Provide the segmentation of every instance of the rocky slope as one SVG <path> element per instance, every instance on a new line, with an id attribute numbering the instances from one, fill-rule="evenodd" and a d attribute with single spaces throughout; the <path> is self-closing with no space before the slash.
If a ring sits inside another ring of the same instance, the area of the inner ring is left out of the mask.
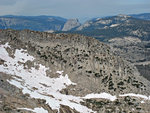
<path id="1" fill-rule="evenodd" d="M 150 80 L 150 72 L 149 74 L 150 66 L 150 41 L 143 41 L 138 38 L 134 37 L 125 37 L 123 38 L 116 38 L 109 40 L 108 44 L 112 47 L 113 47 L 114 52 L 118 55 L 131 62 L 137 67 L 141 74 L 143 76 L 149 80 Z"/>
<path id="2" fill-rule="evenodd" d="M 126 15 L 110 16 L 112 17 L 100 18 L 93 19 L 89 21 L 77 28 L 76 30 L 72 31 L 67 31 L 71 33 L 76 33 L 84 35 L 89 36 L 95 37 L 97 39 L 106 43 L 107 43 L 114 48 L 114 52 L 118 55 L 121 56 L 130 62 L 132 62 L 138 69 L 142 76 L 143 76 L 147 79 L 150 80 L 150 72 L 149 74 L 150 66 L 150 57 L 149 59 L 150 53 L 149 49 L 150 43 L 150 28 L 149 14 L 141 14 L 137 15 L 129 15 L 131 16 Z"/>
<path id="3" fill-rule="evenodd" d="M 93 38 L 83 36 L 79 35 L 63 34 L 54 34 L 25 30 L 21 31 L 9 30 L 0 30 L 0 51 L 1 49 L 0 58 L 0 89 L 0 103 L 1 101 L 0 110 L 2 112 L 10 112 L 14 113 L 21 112 L 35 112 L 40 111 L 43 113 L 55 113 L 58 111 L 61 113 L 75 113 L 79 112 L 83 113 L 98 112 L 96 113 L 109 112 L 143 112 L 148 113 L 150 105 L 150 82 L 140 76 L 136 68 L 128 62 L 117 56 L 115 56 L 110 47 L 104 44 Z"/>

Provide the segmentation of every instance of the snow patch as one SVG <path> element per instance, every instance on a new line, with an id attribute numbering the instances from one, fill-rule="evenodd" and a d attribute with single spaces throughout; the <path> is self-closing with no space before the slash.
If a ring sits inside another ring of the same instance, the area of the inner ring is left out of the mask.
<path id="1" fill-rule="evenodd" d="M 23 90 L 21 91 L 25 94 L 29 94 L 30 96 L 30 97 L 39 99 L 43 99 L 47 101 L 46 102 L 54 111 L 55 109 L 59 111 L 60 105 L 64 105 L 69 106 L 69 107 L 78 111 L 82 113 L 92 113 L 90 112 L 96 113 L 94 112 L 90 109 L 89 110 L 86 106 L 80 105 L 80 102 L 83 101 L 80 97 L 76 97 L 71 95 L 64 95 L 58 92 L 49 92 L 49 94 L 45 94 L 45 95 L 41 93 L 37 90 L 34 90 L 32 91 L 26 87 L 25 87 L 19 82 L 15 80 L 10 80 L 10 81 L 8 80 L 9 83 L 16 86 L 17 87 Z"/>
<path id="2" fill-rule="evenodd" d="M 141 101 L 141 103 L 146 103 L 143 101 Z"/>
<path id="3" fill-rule="evenodd" d="M 86 95 L 84 98 L 87 99 L 96 98 L 100 98 L 107 99 L 111 101 L 114 101 L 118 98 L 115 96 L 111 96 L 113 95 L 103 92 L 105 93 L 97 94 L 92 94 L 94 93 Z"/>
<path id="4" fill-rule="evenodd" d="M 56 71 L 56 73 L 60 74 L 61 75 L 62 75 L 64 71 Z"/>
<path id="5" fill-rule="evenodd" d="M 120 25 L 118 24 L 114 24 L 110 25 L 110 27 L 116 27 Z"/>
<path id="6" fill-rule="evenodd" d="M 132 97 L 141 98 L 146 100 L 150 100 L 150 97 L 144 95 L 131 93 L 127 93 L 129 94 L 123 94 L 118 96 L 123 97 L 129 96 Z"/>
<path id="7" fill-rule="evenodd" d="M 15 60 L 23 63 L 27 62 L 29 59 L 29 61 L 33 61 L 35 58 L 31 56 L 30 56 L 26 53 L 27 51 L 22 49 L 20 50 L 17 49 L 15 52 L 14 57 L 15 55 Z"/>
<path id="8" fill-rule="evenodd" d="M 19 108 L 17 109 L 30 111 L 37 113 L 48 113 L 48 111 L 44 109 L 42 107 L 40 108 L 36 108 L 32 109 L 28 108 Z"/>
<path id="9" fill-rule="evenodd" d="M 2 47 L 7 48 L 11 48 L 8 42 L 6 43 L 4 44 L 6 45 L 1 45 Z"/>
<path id="10" fill-rule="evenodd" d="M 24 63 L 29 60 L 32 61 L 34 60 L 34 57 L 26 53 L 26 50 L 21 49 L 21 50 L 16 49 L 14 56 L 14 58 L 10 57 L 7 52 L 5 47 L 8 45 L 1 45 L 0 48 L 1 53 L 0 54 L 0 59 L 4 60 L 5 65 L 0 65 L 0 72 L 4 72 L 4 73 L 17 76 L 18 77 L 13 77 L 13 80 L 7 80 L 9 83 L 21 89 L 22 89 L 23 94 L 28 94 L 33 98 L 43 99 L 47 101 L 46 102 L 54 111 L 55 109 L 59 111 L 59 109 L 61 105 L 65 105 L 82 113 L 89 113 L 93 112 L 93 111 L 85 106 L 81 105 L 80 102 L 83 101 L 80 97 L 78 97 L 70 95 L 61 94 L 60 91 L 70 85 L 76 85 L 76 84 L 72 82 L 69 78 L 67 74 L 64 77 L 63 75 L 63 71 L 57 71 L 56 73 L 60 74 L 58 78 L 51 78 L 47 76 L 46 71 L 50 69 L 43 66 L 44 65 L 33 63 L 37 66 L 38 64 L 39 69 L 34 68 L 36 67 L 31 67 L 31 69 L 25 68 L 24 67 Z M 18 63 L 21 62 L 23 63 Z"/>

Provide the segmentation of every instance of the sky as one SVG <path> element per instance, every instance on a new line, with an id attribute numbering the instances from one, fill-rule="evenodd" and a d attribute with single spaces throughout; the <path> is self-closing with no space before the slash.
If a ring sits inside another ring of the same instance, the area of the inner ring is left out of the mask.
<path id="1" fill-rule="evenodd" d="M 150 0 L 0 0 L 0 15 L 15 15 L 34 16 L 41 15 L 58 16 L 66 18 L 78 18 L 82 19 L 98 17 L 110 16 L 120 14 L 131 14 L 146 13 L 150 13 Z"/>

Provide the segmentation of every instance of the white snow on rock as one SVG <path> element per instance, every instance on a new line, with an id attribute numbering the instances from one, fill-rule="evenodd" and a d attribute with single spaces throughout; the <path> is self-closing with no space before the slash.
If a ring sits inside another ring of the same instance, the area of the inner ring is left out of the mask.
<path id="1" fill-rule="evenodd" d="M 60 105 L 64 105 L 69 106 L 69 107 L 78 111 L 82 113 L 96 113 L 86 107 L 81 105 L 80 104 L 81 100 L 82 102 L 83 100 L 79 98 L 81 97 L 77 97 L 70 95 L 65 95 L 58 92 L 49 92 L 49 94 L 43 94 L 41 93 L 37 90 L 38 91 L 34 90 L 32 91 L 26 87 L 24 87 L 21 83 L 16 80 L 12 80 L 10 81 L 8 80 L 9 83 L 16 86 L 21 89 L 23 90 L 21 91 L 25 94 L 29 94 L 30 96 L 30 97 L 39 99 L 43 99 L 47 101 L 46 102 L 54 111 L 55 109 L 59 111 Z"/>
<path id="2" fill-rule="evenodd" d="M 35 58 L 31 56 L 30 56 L 26 53 L 27 51 L 22 49 L 20 50 L 17 49 L 15 52 L 14 56 L 15 56 L 16 61 L 19 61 L 23 63 L 27 62 L 28 60 L 33 61 Z"/>
<path id="3" fill-rule="evenodd" d="M 36 108 L 32 109 L 28 108 L 18 108 L 18 109 L 22 110 L 33 111 L 31 112 L 42 113 L 48 113 L 48 111 L 42 108 L 42 107 L 40 108 Z"/>
<path id="4" fill-rule="evenodd" d="M 70 85 L 76 85 L 75 83 L 71 82 L 70 78 L 69 80 L 67 73 L 64 77 L 63 75 L 63 71 L 57 71 L 58 74 L 59 72 L 59 77 L 57 78 L 51 78 L 46 75 L 46 70 L 50 69 L 40 64 L 33 64 L 38 65 L 39 68 L 37 70 L 35 67 L 31 67 L 31 69 L 25 68 L 24 67 L 24 63 L 29 60 L 31 61 L 35 60 L 33 59 L 35 58 L 26 53 L 26 51 L 22 49 L 20 50 L 16 49 L 14 56 L 14 58 L 10 57 L 6 49 L 6 47 L 9 45 L 7 44 L 0 46 L 0 59 L 5 60 L 4 65 L 0 65 L 0 72 L 3 72 L 7 74 L 14 75 L 12 80 L 8 80 L 9 83 L 21 89 L 24 94 L 28 93 L 32 98 L 44 99 L 49 106 L 54 110 L 55 109 L 59 111 L 60 105 L 65 105 L 82 113 L 89 113 L 93 112 L 93 111 L 85 106 L 81 105 L 80 102 L 83 101 L 80 97 L 77 97 L 70 95 L 61 94 L 60 91 Z"/>
<path id="5" fill-rule="evenodd" d="M 141 98 L 145 100 L 150 100 L 150 97 L 144 95 L 131 93 L 127 93 L 129 94 L 123 94 L 118 96 L 123 97 L 129 96 L 132 97 Z"/>
<path id="6" fill-rule="evenodd" d="M 113 24 L 109 27 L 115 27 L 119 26 L 119 24 Z"/>
<path id="7" fill-rule="evenodd" d="M 117 98 L 117 96 L 112 96 L 111 94 L 103 92 L 104 93 L 96 94 L 91 93 L 93 94 L 89 94 L 82 98 L 88 99 L 97 98 L 101 98 L 106 99 L 111 101 L 115 101 Z M 150 95 L 149 97 L 144 95 L 131 93 L 127 93 L 129 94 L 123 94 L 118 96 L 121 97 L 127 97 L 127 96 L 139 98 L 146 100 L 150 100 Z"/>
<path id="8" fill-rule="evenodd" d="M 56 71 L 56 73 L 60 74 L 61 75 L 62 75 L 64 71 Z"/>
<path id="9" fill-rule="evenodd" d="M 14 62 L 12 63 L 16 63 L 20 62 L 24 63 L 29 60 L 32 61 L 35 59 L 34 57 L 30 56 L 25 52 L 27 51 L 22 49 L 20 50 L 16 49 L 18 50 L 16 50 L 14 55 L 15 57 L 16 58 L 9 57 L 9 55 L 7 51 L 6 52 L 6 48 L 11 48 L 8 44 L 7 42 L 5 45 L 0 45 L 0 58 L 8 62 L 8 63 L 12 61 L 13 59 Z"/>
<path id="10" fill-rule="evenodd" d="M 141 103 L 146 103 L 143 101 L 141 101 Z"/>
<path id="11" fill-rule="evenodd" d="M 94 93 L 86 95 L 84 98 L 86 99 L 99 98 L 107 99 L 111 101 L 113 101 L 117 99 L 117 97 L 115 96 L 111 96 L 113 95 L 103 92 L 105 93 L 97 94 L 92 94 Z"/>

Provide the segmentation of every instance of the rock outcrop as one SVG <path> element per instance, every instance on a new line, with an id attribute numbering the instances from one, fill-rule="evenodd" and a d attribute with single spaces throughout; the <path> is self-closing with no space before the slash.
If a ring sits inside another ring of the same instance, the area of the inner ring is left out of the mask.
<path id="1" fill-rule="evenodd" d="M 78 20 L 79 19 L 69 19 L 64 25 L 64 26 L 62 30 L 63 31 L 68 31 L 74 29 L 72 28 L 76 28 L 80 26 L 80 24 Z"/>

